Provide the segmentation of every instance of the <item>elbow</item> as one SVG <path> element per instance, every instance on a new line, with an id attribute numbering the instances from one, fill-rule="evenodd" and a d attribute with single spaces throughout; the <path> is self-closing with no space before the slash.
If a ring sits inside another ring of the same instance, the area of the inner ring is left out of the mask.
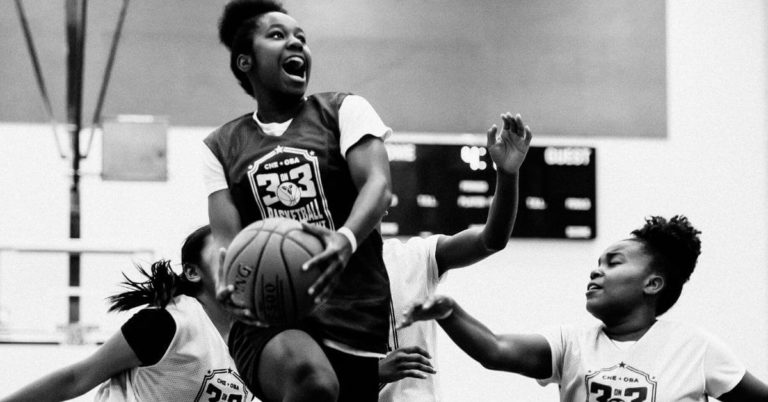
<path id="1" fill-rule="evenodd" d="M 393 194 L 390 187 L 389 186 L 385 186 L 381 194 L 381 203 L 385 211 L 390 207 L 392 202 L 393 196 Z"/>
<path id="2" fill-rule="evenodd" d="M 488 255 L 493 254 L 504 249 L 505 248 L 507 244 L 507 240 L 505 239 L 501 239 L 489 242 L 485 244 Z"/>
<path id="3" fill-rule="evenodd" d="M 497 354 L 485 356 L 477 361 L 486 369 L 496 371 L 500 371 L 504 370 L 501 360 Z"/>
<path id="4" fill-rule="evenodd" d="M 487 369 L 496 371 L 503 370 L 503 363 L 502 348 L 497 338 L 496 341 L 493 345 L 478 356 L 477 355 L 477 360 L 483 367 Z"/>
<path id="5" fill-rule="evenodd" d="M 393 193 L 391 188 L 391 184 L 387 179 L 382 179 L 375 188 L 375 193 L 378 197 L 378 206 L 382 217 L 387 214 L 385 213 L 391 205 L 393 197 Z"/>
<path id="6" fill-rule="evenodd" d="M 485 249 L 486 255 L 489 256 L 495 253 L 504 249 L 508 243 L 509 238 L 505 237 L 487 235 L 483 235 L 483 245 Z"/>

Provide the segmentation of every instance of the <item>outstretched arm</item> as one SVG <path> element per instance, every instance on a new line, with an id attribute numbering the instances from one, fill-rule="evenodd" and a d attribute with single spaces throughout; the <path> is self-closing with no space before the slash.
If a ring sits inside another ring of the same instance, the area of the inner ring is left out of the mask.
<path id="1" fill-rule="evenodd" d="M 467 229 L 452 236 L 442 236 L 438 239 L 435 255 L 440 276 L 449 269 L 467 266 L 489 256 L 505 247 L 513 229 L 518 203 L 518 173 L 528 151 L 532 136 L 529 127 L 524 124 L 519 114 L 513 117 L 510 112 L 502 115 L 503 125 L 500 134 L 495 124 L 487 131 L 487 148 L 497 170 L 495 191 L 485 225 L 482 229 Z"/>
<path id="2" fill-rule="evenodd" d="M 488 369 L 512 372 L 539 379 L 548 377 L 552 374 L 551 359 L 551 350 L 547 341 L 543 336 L 535 334 L 514 334 L 496 335 L 480 322 L 464 311 L 452 298 L 445 296 L 432 296 L 426 302 L 413 306 L 405 315 L 405 321 L 401 326 L 417 321 L 436 319 L 441 326 L 454 342 L 458 346 L 471 357 Z"/>
<path id="3" fill-rule="evenodd" d="M 87 392 L 106 380 L 124 370 L 139 366 L 141 363 L 119 330 L 115 335 L 90 356 L 81 361 L 53 372 L 29 384 L 3 399 L 1 401 L 61 401 L 74 398 Z"/>

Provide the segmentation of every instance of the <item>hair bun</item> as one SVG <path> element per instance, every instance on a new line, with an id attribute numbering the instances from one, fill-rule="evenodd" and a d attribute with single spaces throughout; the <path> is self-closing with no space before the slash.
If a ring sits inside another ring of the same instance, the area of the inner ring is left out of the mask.
<path id="1" fill-rule="evenodd" d="M 219 39 L 230 51 L 238 31 L 246 21 L 270 11 L 278 11 L 285 12 L 280 1 L 274 0 L 232 0 L 226 4 L 218 25 L 219 31 Z"/>

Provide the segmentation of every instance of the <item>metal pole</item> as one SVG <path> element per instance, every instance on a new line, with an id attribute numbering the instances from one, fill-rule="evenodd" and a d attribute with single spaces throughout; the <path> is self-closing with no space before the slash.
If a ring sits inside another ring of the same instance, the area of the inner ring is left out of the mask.
<path id="1" fill-rule="evenodd" d="M 80 149 L 80 133 L 82 126 L 82 102 L 85 31 L 86 21 L 86 0 L 66 0 L 66 9 L 67 38 L 68 46 L 67 69 L 67 113 L 68 129 L 71 135 L 72 157 L 72 182 L 70 190 L 70 239 L 80 239 L 80 191 L 79 187 L 81 154 Z M 80 287 L 80 252 L 71 252 L 69 256 L 69 287 Z M 69 325 L 76 324 L 80 321 L 80 298 L 78 293 L 69 296 Z"/>

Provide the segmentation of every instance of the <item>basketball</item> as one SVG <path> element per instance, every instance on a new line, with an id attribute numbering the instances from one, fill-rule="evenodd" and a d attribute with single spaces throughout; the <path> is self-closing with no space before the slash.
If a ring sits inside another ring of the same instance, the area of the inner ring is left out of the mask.
<path id="1" fill-rule="evenodd" d="M 280 325 L 292 323 L 310 314 L 316 306 L 312 296 L 308 295 L 307 290 L 321 274 L 319 270 L 301 271 L 302 264 L 324 249 L 322 242 L 315 236 L 302 230 L 301 222 L 285 218 L 269 218 L 251 224 L 242 230 L 232 241 L 226 253 L 223 267 L 227 284 L 235 285 L 232 297 L 232 303 L 250 309 L 258 320 L 269 325 Z"/>

